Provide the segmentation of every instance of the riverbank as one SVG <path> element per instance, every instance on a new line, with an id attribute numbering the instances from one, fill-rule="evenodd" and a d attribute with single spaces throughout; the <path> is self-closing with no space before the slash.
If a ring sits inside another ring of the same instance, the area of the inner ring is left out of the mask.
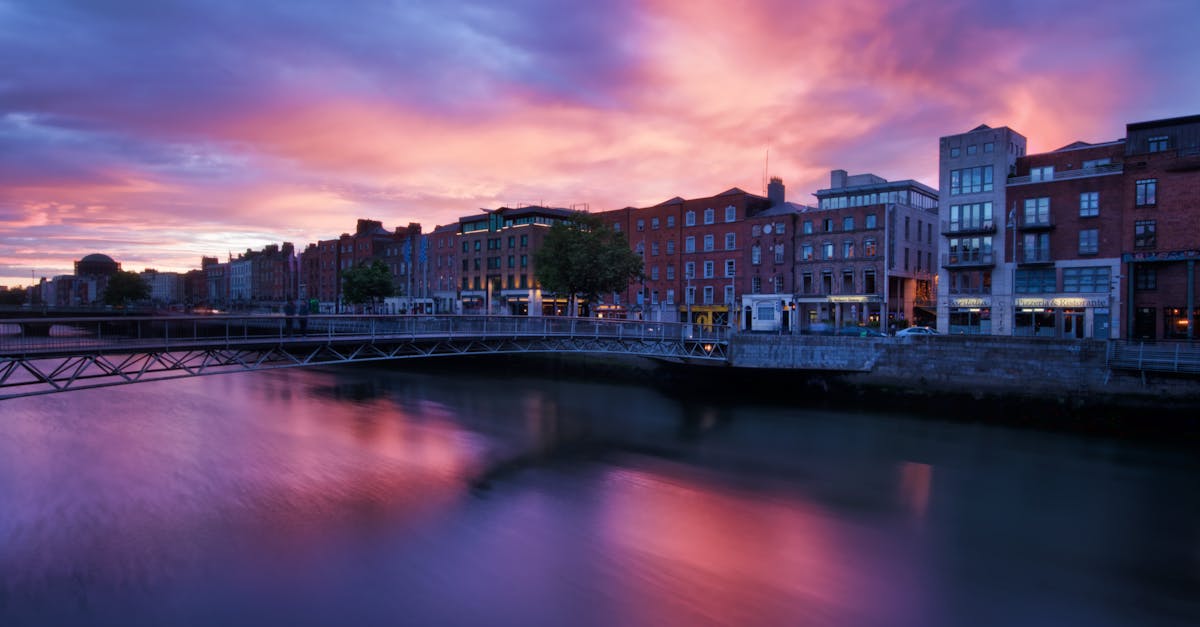
<path id="1" fill-rule="evenodd" d="M 878 411 L 900 410 L 919 412 L 949 421 L 984 423 L 1142 439 L 1177 440 L 1200 445 L 1200 379 L 1176 377 L 1109 372 L 1104 365 L 1103 343 L 1012 340 L 1008 338 L 918 338 L 914 341 L 888 339 L 741 336 L 731 348 L 734 366 L 680 364 L 622 355 L 540 354 L 478 356 L 399 362 L 397 367 L 445 373 L 474 372 L 651 385 L 676 398 L 740 404 L 761 404 Z M 836 371 L 780 367 L 781 355 L 798 354 L 800 346 L 830 354 L 854 354 L 870 363 L 870 371 Z"/>

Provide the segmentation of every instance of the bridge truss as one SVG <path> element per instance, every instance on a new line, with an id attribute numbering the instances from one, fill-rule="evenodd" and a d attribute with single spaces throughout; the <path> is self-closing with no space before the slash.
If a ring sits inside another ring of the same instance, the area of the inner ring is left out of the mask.
<path id="1" fill-rule="evenodd" d="M 576 353 L 617 354 L 689 362 L 728 363 L 726 330 L 689 325 L 582 319 L 509 319 L 465 317 L 444 317 L 407 320 L 402 317 L 337 316 L 307 320 L 308 335 L 289 334 L 285 318 L 267 317 L 234 320 L 202 318 L 190 325 L 180 319 L 159 319 L 99 321 L 60 323 L 71 329 L 68 334 L 35 339 L 0 336 L 0 399 L 177 378 L 250 371 L 387 360 L 487 354 L 538 353 Z"/>

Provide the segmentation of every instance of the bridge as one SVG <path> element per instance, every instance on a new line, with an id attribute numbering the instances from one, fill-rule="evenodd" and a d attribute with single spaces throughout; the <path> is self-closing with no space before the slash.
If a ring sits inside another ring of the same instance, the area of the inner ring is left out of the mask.
<path id="1" fill-rule="evenodd" d="M 682 362 L 724 364 L 728 359 L 729 329 L 720 326 L 588 318 L 501 316 L 317 315 L 290 318 L 282 315 L 222 316 L 121 316 L 56 318 L 48 329 L 46 318 L 0 319 L 0 399 L 158 380 L 224 373 L 398 359 L 477 354 L 522 353 L 599 353 L 633 355 Z"/>

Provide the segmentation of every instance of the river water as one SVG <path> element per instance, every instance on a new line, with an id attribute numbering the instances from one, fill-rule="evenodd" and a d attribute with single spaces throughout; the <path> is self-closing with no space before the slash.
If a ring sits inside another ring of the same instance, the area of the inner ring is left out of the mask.
<path id="1" fill-rule="evenodd" d="M 848 626 L 1073 625 L 1200 625 L 1200 464 L 1190 452 L 1155 445 L 932 419 L 928 417 L 669 396 L 649 386 L 374 368 L 239 373 L 0 401 L 0 625 L 597 625 L 815 625 Z"/>

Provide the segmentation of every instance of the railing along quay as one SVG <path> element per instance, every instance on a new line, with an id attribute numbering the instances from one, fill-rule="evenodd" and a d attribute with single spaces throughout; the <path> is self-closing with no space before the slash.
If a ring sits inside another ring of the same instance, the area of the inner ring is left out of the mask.
<path id="1" fill-rule="evenodd" d="M 1114 340 L 1109 342 L 1107 356 L 1107 364 L 1109 369 L 1161 373 L 1200 374 L 1200 344 L 1184 342 L 1170 342 L 1156 343 Z"/>

